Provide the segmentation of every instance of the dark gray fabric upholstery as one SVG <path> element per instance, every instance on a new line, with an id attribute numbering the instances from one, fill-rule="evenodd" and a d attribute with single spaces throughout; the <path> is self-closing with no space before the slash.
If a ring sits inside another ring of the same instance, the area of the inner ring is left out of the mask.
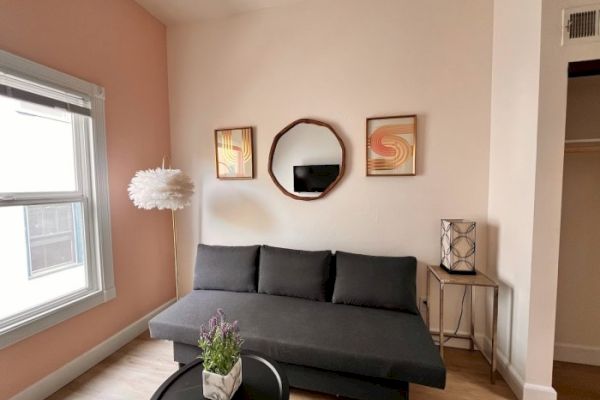
<path id="1" fill-rule="evenodd" d="M 278 362 L 278 364 L 284 371 L 291 387 L 326 393 L 339 397 L 362 400 L 375 400 L 379 399 L 392 400 L 408 400 L 408 382 L 378 378 L 371 378 L 363 376 L 332 371 Z M 174 360 L 180 363 L 186 364 L 196 360 L 201 355 L 198 347 L 174 342 L 173 348 L 174 352 Z"/>
<path id="2" fill-rule="evenodd" d="M 199 244 L 197 250 L 193 289 L 203 289 L 224 290 L 240 292 L 256 292 L 257 256 L 258 256 L 259 246 L 214 246 Z"/>
<path id="3" fill-rule="evenodd" d="M 398 310 L 418 314 L 416 299 L 416 257 L 389 257 L 371 256 L 348 253 L 337 251 L 336 256 L 336 275 L 332 302 L 338 303 Z"/>
<path id="4" fill-rule="evenodd" d="M 259 264 L 259 276 L 258 293 L 297 297 L 321 301 L 325 301 L 327 294 L 327 284 L 329 276 L 329 267 L 331 256 L 331 251 L 307 251 L 286 249 L 262 245 Z"/>
<path id="5" fill-rule="evenodd" d="M 330 394 L 343 399 L 372 400 L 408 400 L 408 389 L 409 385 L 407 382 L 376 378 L 369 378 L 352 374 L 348 374 L 323 370 L 290 364 L 278 363 L 285 372 L 291 387 Z"/>
<path id="6" fill-rule="evenodd" d="M 221 291 L 195 290 L 150 321 L 150 331 L 152 337 L 196 346 L 200 328 L 218 308 L 222 308 L 230 320 L 238 320 L 244 341 L 244 348 L 260 352 L 280 362 L 363 376 L 404 381 L 437 387 L 445 387 L 445 368 L 421 316 L 403 312 L 313 301 L 289 297 L 250 293 L 238 293 Z"/>

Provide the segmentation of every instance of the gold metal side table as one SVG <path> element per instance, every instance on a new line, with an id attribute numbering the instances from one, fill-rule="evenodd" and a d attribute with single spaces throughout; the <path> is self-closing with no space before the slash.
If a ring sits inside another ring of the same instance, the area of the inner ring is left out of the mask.
<path id="1" fill-rule="evenodd" d="M 492 288 L 494 292 L 493 301 L 492 337 L 491 342 L 492 347 L 490 363 L 490 377 L 491 383 L 495 383 L 496 360 L 498 301 L 498 284 L 480 271 L 473 275 L 450 274 L 443 267 L 436 265 L 428 265 L 426 295 L 427 300 L 426 311 L 426 322 L 428 329 L 430 326 L 430 312 L 429 308 L 430 290 L 430 277 L 432 276 L 438 281 L 440 290 L 439 301 L 439 332 L 432 332 L 433 335 L 439 335 L 440 353 L 443 360 L 444 356 L 444 342 L 446 337 L 452 338 L 467 339 L 470 341 L 470 350 L 473 351 L 476 346 L 486 358 L 481 346 L 476 343 L 474 332 L 473 307 L 473 286 Z M 471 323 L 469 335 L 453 334 L 445 334 L 444 329 L 443 317 L 444 315 L 444 290 L 446 285 L 458 285 L 468 287 L 470 296 L 470 305 Z"/>

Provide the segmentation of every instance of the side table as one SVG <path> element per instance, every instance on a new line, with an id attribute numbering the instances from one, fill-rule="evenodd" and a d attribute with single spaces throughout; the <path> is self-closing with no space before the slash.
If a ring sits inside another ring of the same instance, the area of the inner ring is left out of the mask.
<path id="1" fill-rule="evenodd" d="M 493 280 L 478 270 L 475 275 L 451 274 L 439 265 L 428 265 L 426 295 L 427 300 L 426 311 L 426 322 L 428 329 L 430 326 L 430 312 L 429 308 L 430 290 L 430 277 L 432 276 L 438 281 L 440 290 L 439 301 L 439 332 L 430 332 L 434 335 L 438 335 L 440 352 L 442 359 L 444 358 L 444 345 L 445 337 L 464 339 L 470 340 L 470 350 L 473 351 L 476 344 L 483 355 L 481 347 L 475 342 L 473 312 L 473 287 L 479 287 L 492 288 L 494 293 L 493 300 L 493 309 L 492 334 L 491 343 L 492 347 L 490 363 L 490 377 L 491 383 L 495 383 L 496 360 L 498 301 L 498 284 Z M 471 316 L 470 335 L 452 334 L 445 334 L 444 329 L 443 317 L 444 315 L 444 290 L 446 285 L 458 285 L 468 287 L 470 298 L 470 312 Z"/>

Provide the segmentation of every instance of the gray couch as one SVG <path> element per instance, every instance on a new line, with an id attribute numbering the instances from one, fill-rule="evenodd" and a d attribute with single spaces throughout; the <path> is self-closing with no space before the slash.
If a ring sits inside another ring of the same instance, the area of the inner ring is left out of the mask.
<path id="1" fill-rule="evenodd" d="M 246 349 L 262 353 L 279 362 L 286 372 L 290 386 L 358 399 L 408 399 L 408 384 L 413 383 L 440 388 L 444 388 L 446 371 L 442 361 L 416 306 L 416 260 L 412 257 L 375 257 L 339 252 L 335 256 L 330 252 L 308 252 L 263 246 L 228 247 L 199 245 L 193 291 L 150 321 L 150 334 L 154 338 L 174 341 L 174 360 L 185 365 L 199 355 L 197 344 L 200 326 L 221 307 L 229 320 L 238 320 Z"/>

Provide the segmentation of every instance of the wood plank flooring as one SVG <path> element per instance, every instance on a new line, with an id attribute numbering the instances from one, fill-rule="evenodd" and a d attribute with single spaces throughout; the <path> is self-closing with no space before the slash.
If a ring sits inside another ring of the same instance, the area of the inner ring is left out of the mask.
<path id="1" fill-rule="evenodd" d="M 145 333 L 115 353 L 46 400 L 147 400 L 166 378 L 178 368 L 172 360 L 172 346 L 170 342 L 150 340 Z M 482 399 L 496 400 L 505 399 L 514 400 L 514 396 L 504 381 L 500 378 L 494 386 L 489 383 L 489 370 L 487 364 L 479 353 L 448 348 L 446 353 L 447 377 L 447 387 L 444 391 L 411 384 L 411 400 L 429 400 L 448 399 L 459 400 Z M 335 397 L 305 391 L 293 390 L 290 400 L 335 400 Z"/>
<path id="2" fill-rule="evenodd" d="M 558 393 L 558 400 L 600 400 L 600 367 L 554 361 L 553 384 Z"/>
<path id="3" fill-rule="evenodd" d="M 145 333 L 121 349 L 47 399 L 48 400 L 148 400 L 156 389 L 178 367 L 172 360 L 172 345 L 168 342 L 151 340 Z M 490 384 L 488 374 L 488 365 L 478 352 L 448 348 L 446 354 L 446 364 L 448 372 L 446 389 L 444 391 L 411 384 L 411 400 L 462 400 L 483 399 L 487 400 L 516 399 L 506 384 L 499 376 L 495 385 Z M 573 367 L 573 364 L 559 363 L 555 373 L 558 388 L 568 392 L 565 398 L 559 394 L 559 400 L 600 400 L 600 389 L 594 387 L 600 380 L 597 370 Z M 316 393 L 294 390 L 291 396 L 291 400 L 332 400 L 337 398 Z M 577 383 L 580 376 L 591 376 L 587 385 L 578 385 Z"/>

